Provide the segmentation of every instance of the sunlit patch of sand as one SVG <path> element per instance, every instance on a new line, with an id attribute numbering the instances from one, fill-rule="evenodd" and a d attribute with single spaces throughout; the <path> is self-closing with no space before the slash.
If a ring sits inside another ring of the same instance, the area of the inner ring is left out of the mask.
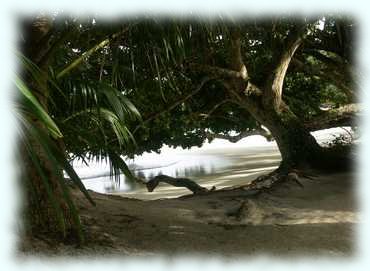
<path id="1" fill-rule="evenodd" d="M 262 225 L 277 225 L 281 226 L 288 225 L 311 224 L 322 224 L 353 223 L 359 223 L 359 216 L 357 212 L 351 211 L 334 211 L 310 209 L 290 208 L 280 208 L 272 206 L 259 207 L 254 201 L 249 201 L 247 207 L 242 212 L 239 218 L 228 217 L 221 213 L 213 216 L 211 215 L 204 219 L 206 223 L 218 223 L 226 225 L 255 225 L 253 226 Z M 188 217 L 191 219 L 199 219 L 198 216 Z"/>

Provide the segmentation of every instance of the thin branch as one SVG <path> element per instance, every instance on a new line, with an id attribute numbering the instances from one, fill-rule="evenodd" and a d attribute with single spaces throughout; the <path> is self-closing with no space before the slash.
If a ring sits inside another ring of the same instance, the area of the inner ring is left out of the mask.
<path id="1" fill-rule="evenodd" d="M 199 85 L 191 92 L 188 94 L 187 94 L 168 107 L 163 110 L 160 111 L 152 114 L 150 115 L 146 118 L 134 129 L 133 134 L 138 131 L 138 129 L 147 123 L 155 119 L 164 113 L 168 112 L 172 110 L 196 94 L 202 89 L 206 82 L 207 82 L 212 79 L 208 77 L 204 77 L 206 78 L 203 78 Z"/>
<path id="2" fill-rule="evenodd" d="M 209 118 L 213 113 L 215 111 L 221 106 L 226 103 L 230 103 L 229 102 L 233 103 L 234 101 L 231 99 L 226 99 L 217 104 L 213 106 L 213 108 L 211 110 L 204 114 L 199 114 L 205 119 Z"/>
<path id="3" fill-rule="evenodd" d="M 322 31 L 318 33 L 317 32 L 315 36 L 309 37 L 305 43 L 305 49 L 309 49 L 322 50 L 333 53 L 341 57 L 343 57 L 342 51 L 340 46 L 339 45 L 337 40 L 335 39 L 330 35 L 323 31 Z"/>
<path id="4" fill-rule="evenodd" d="M 339 65 L 343 65 L 344 63 L 342 57 L 336 54 L 334 55 L 337 56 L 337 59 L 332 58 L 326 55 L 320 51 L 316 49 L 306 49 L 302 52 L 312 56 L 324 63 L 334 66 Z"/>
<path id="5" fill-rule="evenodd" d="M 71 63 L 67 65 L 57 74 L 56 78 L 59 79 L 64 76 L 77 67 L 86 59 L 92 55 L 96 52 L 103 48 L 111 42 L 111 41 L 116 39 L 121 36 L 128 31 L 131 26 L 132 25 L 129 25 L 124 28 L 118 32 L 103 40 L 99 43 L 94 46 L 87 51 L 85 52 Z"/>
<path id="6" fill-rule="evenodd" d="M 189 68 L 194 71 L 205 73 L 209 76 L 218 79 L 222 78 L 231 79 L 241 79 L 248 82 L 249 78 L 248 73 L 246 67 L 243 62 L 241 52 L 240 32 L 237 27 L 233 27 L 230 32 L 231 34 L 231 46 L 230 51 L 231 59 L 230 68 L 223 68 L 215 66 L 205 65 L 194 63 L 185 63 L 184 66 Z"/>
<path id="7" fill-rule="evenodd" d="M 230 69 L 218 67 L 216 66 L 205 65 L 194 63 L 188 63 L 184 65 L 189 68 L 191 71 L 195 71 L 207 74 L 209 77 L 218 78 L 224 78 L 241 79 L 248 80 L 244 73 Z"/>

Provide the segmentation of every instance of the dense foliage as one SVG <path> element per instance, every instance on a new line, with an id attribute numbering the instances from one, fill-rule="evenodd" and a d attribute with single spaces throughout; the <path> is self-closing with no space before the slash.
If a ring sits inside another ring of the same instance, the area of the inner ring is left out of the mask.
<path id="1" fill-rule="evenodd" d="M 274 18 L 264 21 L 253 20 L 235 23 L 226 19 L 215 21 L 200 20 L 196 21 L 151 18 L 110 23 L 98 18 L 86 18 L 82 20 L 70 19 L 57 16 L 54 20 L 56 35 L 64 35 L 63 42 L 59 43 L 49 69 L 55 76 L 75 59 L 104 40 L 111 38 L 107 44 L 92 54 L 83 58 L 82 62 L 74 69 L 57 81 L 64 92 L 73 93 L 73 99 L 84 99 L 82 94 L 96 93 L 90 91 L 104 85 L 116 88 L 133 102 L 143 116 L 144 124 L 132 120 L 128 125 L 135 134 L 137 149 L 121 149 L 121 153 L 130 155 L 144 151 L 157 150 L 164 144 L 186 147 L 202 144 L 207 137 L 204 130 L 219 134 L 227 134 L 231 131 L 240 132 L 255 129 L 260 125 L 242 108 L 230 101 L 222 82 L 215 80 L 207 82 L 201 91 L 171 109 L 172 105 L 180 100 L 194 90 L 203 78 L 202 74 L 188 67 L 187 62 L 227 67 L 229 59 L 230 33 L 232 28 L 238 27 L 242 33 L 242 47 L 249 75 L 256 84 L 264 85 L 264 81 L 275 56 L 282 50 L 283 42 L 293 27 L 303 22 L 293 18 Z M 304 120 L 308 120 L 321 112 L 319 108 L 322 103 L 330 103 L 337 106 L 350 102 L 353 97 L 346 95 L 345 90 L 338 87 L 338 80 L 347 76 L 342 70 L 348 70 L 352 63 L 348 50 L 352 45 L 345 41 L 343 51 L 338 51 L 337 40 L 344 37 L 339 32 L 339 26 L 345 28 L 347 35 L 352 35 L 352 23 L 342 19 L 328 17 L 312 20 L 305 43 L 296 54 L 297 61 L 293 63 L 285 81 L 284 99 L 296 114 Z M 82 118 L 70 118 L 76 102 L 70 98 L 67 103 L 52 109 L 57 123 L 67 131 L 64 140 L 70 151 L 82 156 L 89 152 L 96 153 L 96 148 L 84 142 L 97 134 L 86 128 L 87 133 L 74 137 L 74 127 L 81 127 L 81 123 L 88 125 Z M 338 70 L 330 70 L 336 81 L 329 80 L 327 70 L 335 63 Z M 59 92 L 52 92 L 53 98 L 60 100 Z M 345 87 L 350 89 L 352 82 L 346 82 Z M 112 139 L 112 135 L 108 134 L 108 143 Z M 113 139 L 112 145 L 119 147 Z M 147 122 L 154 114 L 156 117 Z M 96 145 L 103 144 L 102 139 Z M 336 46 L 330 49 L 334 42 Z"/>

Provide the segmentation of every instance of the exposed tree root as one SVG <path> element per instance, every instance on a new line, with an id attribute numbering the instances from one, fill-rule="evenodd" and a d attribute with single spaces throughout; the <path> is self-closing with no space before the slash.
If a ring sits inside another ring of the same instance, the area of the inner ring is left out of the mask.
<path id="1" fill-rule="evenodd" d="M 260 176 L 254 180 L 250 184 L 240 187 L 240 188 L 244 190 L 256 190 L 261 192 L 270 190 L 273 187 L 281 183 L 288 182 L 292 182 L 296 184 L 302 188 L 305 188 L 300 179 L 303 178 L 314 180 L 315 175 L 302 171 L 303 170 L 279 168 L 274 171 L 268 174 Z"/>
<path id="2" fill-rule="evenodd" d="M 300 178 L 304 178 L 314 180 L 315 175 L 309 174 L 300 170 L 294 169 L 290 169 L 290 170 L 278 168 L 278 169 L 268 174 L 260 176 L 247 185 L 217 190 L 218 192 L 225 191 L 232 189 L 241 189 L 251 191 L 251 195 L 255 195 L 261 192 L 265 192 L 269 190 L 276 185 L 280 183 L 287 182 L 293 182 L 302 188 L 304 188 L 303 184 L 301 183 Z M 149 192 L 153 192 L 157 186 L 161 183 L 166 183 L 176 187 L 183 187 L 188 189 L 195 195 L 207 194 L 216 190 L 216 187 L 214 186 L 210 189 L 205 188 L 194 181 L 190 179 L 186 178 L 175 178 L 170 176 L 164 175 L 159 175 L 147 181 L 141 180 L 146 186 Z"/>

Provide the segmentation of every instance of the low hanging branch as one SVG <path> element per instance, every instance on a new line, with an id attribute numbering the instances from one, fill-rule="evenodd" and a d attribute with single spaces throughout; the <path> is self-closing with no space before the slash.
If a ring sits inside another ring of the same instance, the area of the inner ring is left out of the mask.
<path id="1" fill-rule="evenodd" d="M 252 136 L 255 135 L 260 135 L 264 137 L 269 141 L 270 141 L 273 139 L 271 134 L 266 130 L 262 128 L 257 128 L 259 129 L 251 130 L 247 130 L 238 134 L 238 135 L 233 136 L 225 134 L 217 134 L 210 132 L 205 132 L 206 135 L 209 140 L 215 139 L 215 138 L 228 140 L 229 141 L 233 143 L 235 143 L 246 137 Z"/>
<path id="2" fill-rule="evenodd" d="M 231 103 L 235 102 L 231 99 L 226 99 L 222 101 L 221 102 L 216 104 L 217 105 L 214 105 L 212 109 L 206 113 L 202 113 L 198 115 L 202 116 L 205 119 L 209 118 L 218 108 L 227 103 Z"/>
<path id="3" fill-rule="evenodd" d="M 363 112 L 363 108 L 362 104 L 358 104 L 354 103 L 355 104 L 350 104 L 342 106 L 338 108 L 332 109 L 313 119 L 305 123 L 305 127 L 309 130 L 312 131 L 331 128 L 335 127 L 346 126 L 352 126 L 356 125 L 355 118 Z"/>

